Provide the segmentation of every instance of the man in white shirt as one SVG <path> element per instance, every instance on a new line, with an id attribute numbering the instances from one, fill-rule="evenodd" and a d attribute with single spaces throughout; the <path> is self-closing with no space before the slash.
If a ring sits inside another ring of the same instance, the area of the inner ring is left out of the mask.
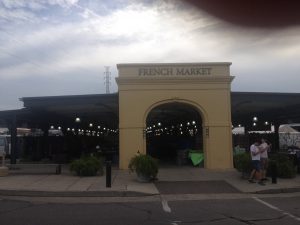
<path id="1" fill-rule="evenodd" d="M 268 152 L 270 148 L 270 147 L 266 140 L 262 138 L 261 141 L 261 143 L 259 147 L 260 151 L 260 155 L 261 169 L 262 180 L 265 181 L 267 180 L 266 176 L 266 172 L 268 164 Z"/>
<path id="2" fill-rule="evenodd" d="M 260 146 L 259 140 L 257 140 L 250 146 L 250 150 L 252 162 L 252 169 L 249 180 L 247 180 L 251 183 L 255 183 L 254 179 L 255 175 L 259 181 L 258 184 L 263 185 L 265 185 L 261 179 L 260 157 L 260 153 L 259 144 Z"/>

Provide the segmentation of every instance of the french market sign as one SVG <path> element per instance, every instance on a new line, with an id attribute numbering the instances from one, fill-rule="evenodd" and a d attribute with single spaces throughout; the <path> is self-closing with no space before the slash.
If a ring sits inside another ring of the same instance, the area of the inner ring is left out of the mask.
<path id="1" fill-rule="evenodd" d="M 194 76 L 207 75 L 211 75 L 211 72 L 212 68 L 196 67 L 189 68 L 185 67 L 141 67 L 143 68 L 139 68 L 139 76 Z"/>

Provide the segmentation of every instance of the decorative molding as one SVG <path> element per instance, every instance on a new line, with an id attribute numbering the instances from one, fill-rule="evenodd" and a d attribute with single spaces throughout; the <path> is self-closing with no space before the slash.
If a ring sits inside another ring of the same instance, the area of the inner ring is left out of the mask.
<path id="1" fill-rule="evenodd" d="M 199 77 L 182 77 L 178 78 L 176 77 L 172 77 L 172 79 L 168 78 L 167 79 L 163 77 L 154 77 L 156 78 L 148 77 L 117 77 L 116 80 L 119 85 L 125 85 L 136 84 L 147 85 L 156 84 L 154 85 L 161 84 L 193 84 L 214 83 L 231 83 L 234 78 L 234 76 L 203 76 Z"/>
<path id="2" fill-rule="evenodd" d="M 117 67 L 118 69 L 122 67 L 152 67 L 169 66 L 229 66 L 233 63 L 229 62 L 202 62 L 200 63 L 131 63 L 117 64 Z"/>

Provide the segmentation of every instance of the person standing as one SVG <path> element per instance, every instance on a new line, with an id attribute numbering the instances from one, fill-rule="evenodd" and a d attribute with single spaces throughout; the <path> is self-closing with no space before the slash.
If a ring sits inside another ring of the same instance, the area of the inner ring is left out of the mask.
<path id="1" fill-rule="evenodd" d="M 261 172 L 262 180 L 265 181 L 267 180 L 266 175 L 266 173 L 268 165 L 268 151 L 270 150 L 270 146 L 267 141 L 263 138 L 261 139 L 261 143 L 259 147 L 260 151 L 260 158 L 261 168 Z"/>
<path id="2" fill-rule="evenodd" d="M 259 181 L 258 184 L 263 185 L 265 185 L 261 178 L 263 177 L 261 177 L 260 158 L 260 153 L 259 144 L 260 146 L 259 140 L 256 140 L 250 147 L 251 158 L 252 162 L 252 170 L 250 176 L 248 180 L 251 183 L 255 183 L 254 179 L 255 177 L 256 176 Z"/>

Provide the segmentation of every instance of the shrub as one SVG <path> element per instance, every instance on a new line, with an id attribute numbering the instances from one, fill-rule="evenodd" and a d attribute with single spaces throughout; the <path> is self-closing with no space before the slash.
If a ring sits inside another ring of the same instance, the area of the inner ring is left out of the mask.
<path id="1" fill-rule="evenodd" d="M 276 168 L 277 176 L 281 178 L 292 178 L 296 176 L 296 168 L 293 163 L 293 162 L 288 156 L 279 154 L 276 154 L 276 155 L 270 158 L 269 161 L 268 169 L 267 174 L 271 176 L 271 168 L 275 166 L 276 166 Z M 234 156 L 234 167 L 245 175 L 248 173 L 250 173 L 252 168 L 251 163 L 251 157 L 249 153 L 241 153 L 243 154 L 238 154 Z"/>
<path id="2" fill-rule="evenodd" d="M 81 176 L 95 176 L 99 172 L 100 175 L 103 175 L 103 162 L 95 157 L 91 156 L 86 156 L 79 159 L 73 161 L 70 165 L 70 169 L 71 171 L 76 173 L 76 175 Z"/>
<path id="3" fill-rule="evenodd" d="M 147 179 L 151 180 L 156 179 L 156 178 L 158 171 L 158 165 L 157 160 L 148 155 L 140 154 L 139 154 L 135 156 L 130 160 L 128 168 L 129 168 L 131 172 L 136 172 L 138 176 L 141 176 Z"/>
<path id="4" fill-rule="evenodd" d="M 239 171 L 243 173 L 250 173 L 251 171 L 251 157 L 249 153 L 246 152 L 244 153 L 234 155 L 233 161 L 234 159 L 234 167 Z"/>
<path id="5" fill-rule="evenodd" d="M 285 155 L 277 154 L 276 156 L 272 157 L 269 161 L 269 168 L 271 168 L 275 164 L 277 168 L 277 173 L 278 177 L 283 178 L 292 178 L 296 176 L 296 168 L 293 163 L 293 162 L 289 157 Z M 270 173 L 271 173 L 270 169 L 269 172 Z"/>

